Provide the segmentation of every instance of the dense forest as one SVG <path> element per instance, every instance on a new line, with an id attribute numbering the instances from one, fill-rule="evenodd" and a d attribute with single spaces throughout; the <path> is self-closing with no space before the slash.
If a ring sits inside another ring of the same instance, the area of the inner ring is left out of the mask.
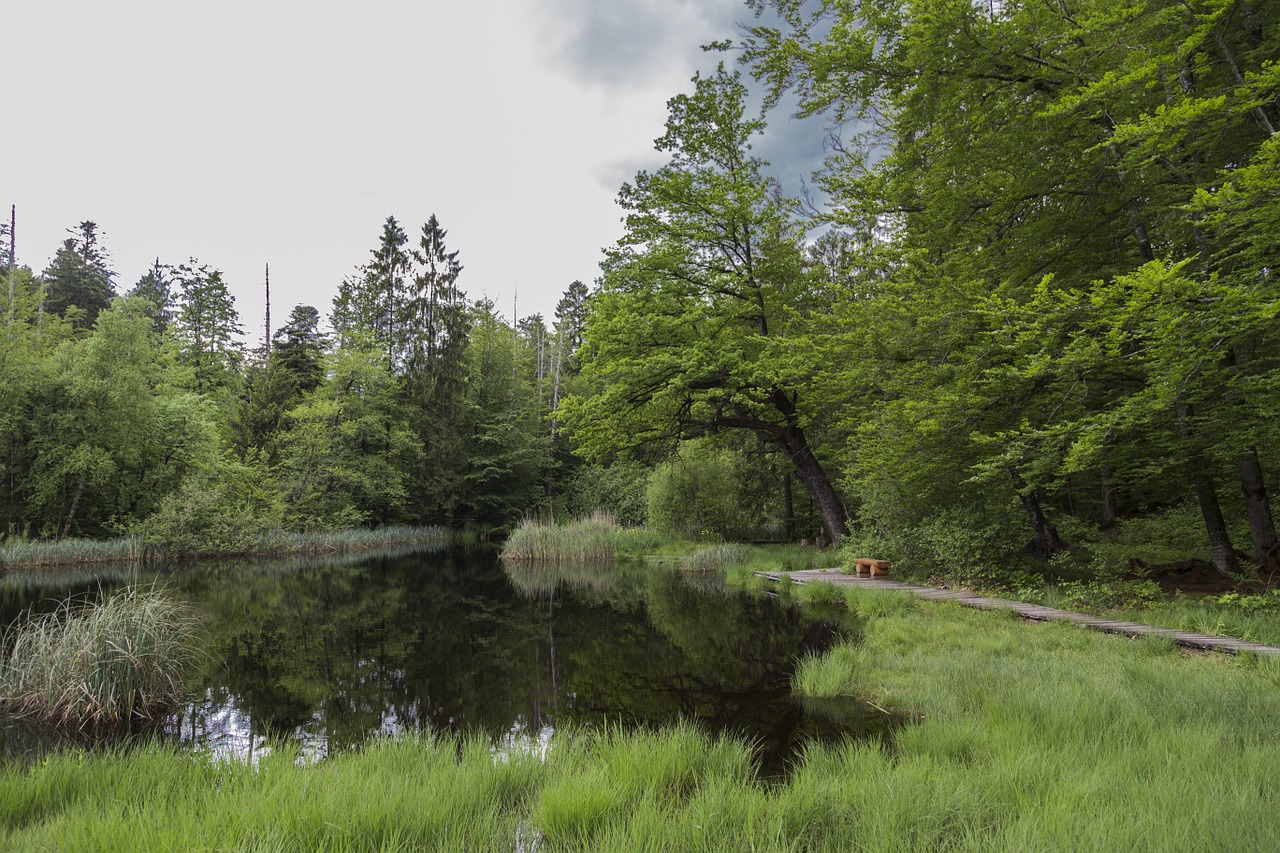
<path id="1" fill-rule="evenodd" d="M 746 74 L 722 66 L 673 99 L 660 148 L 669 160 L 621 188 L 626 234 L 608 251 L 594 290 L 571 283 L 552 317 L 503 318 L 491 303 L 466 298 L 460 261 L 433 215 L 414 238 L 388 217 L 365 264 L 346 279 L 328 313 L 301 304 L 256 348 L 244 348 L 234 301 L 218 269 L 197 261 L 154 265 L 128 290 L 119 286 L 97 224 L 82 221 L 42 272 L 18 264 L 11 239 L 0 250 L 7 299 L 0 345 L 0 463 L 5 534 L 30 538 L 137 534 L 187 547 L 228 547 L 259 530 L 319 530 L 407 521 L 500 529 L 534 510 L 569 515 L 606 507 L 621 519 L 697 536 L 841 539 L 882 555 L 947 568 L 1000 560 L 1115 562 L 1129 556 L 1106 546 L 1126 534 L 1169 545 L 1188 535 L 1220 572 L 1277 565 L 1277 541 L 1266 489 L 1280 468 L 1280 283 L 1280 7 L 1261 0 L 1067 0 L 1048 2 L 748 0 L 757 17 L 739 38 L 713 46 L 738 59 Z M 829 158 L 804 199 L 789 197 L 751 146 L 785 103 L 827 122 Z"/>

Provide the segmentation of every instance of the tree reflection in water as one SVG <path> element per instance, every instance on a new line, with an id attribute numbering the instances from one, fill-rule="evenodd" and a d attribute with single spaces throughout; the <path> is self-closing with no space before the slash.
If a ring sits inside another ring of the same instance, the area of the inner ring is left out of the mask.
<path id="1" fill-rule="evenodd" d="M 544 749 L 552 732 L 562 727 L 661 726 L 682 718 L 696 721 L 710 732 L 731 731 L 759 745 L 763 775 L 779 774 L 798 745 L 811 738 L 863 736 L 885 730 L 885 715 L 859 703 L 827 704 L 823 713 L 808 713 L 790 692 L 790 678 L 798 659 L 823 649 L 851 628 L 767 596 L 731 592 L 673 571 L 643 566 L 504 566 L 488 551 L 443 550 L 324 561 L 199 563 L 164 571 L 164 582 L 205 614 L 208 660 L 188 703 L 165 727 L 170 734 L 221 753 L 252 759 L 274 738 L 294 739 L 308 757 L 357 746 L 372 735 L 410 730 L 486 734 L 499 749 Z"/>

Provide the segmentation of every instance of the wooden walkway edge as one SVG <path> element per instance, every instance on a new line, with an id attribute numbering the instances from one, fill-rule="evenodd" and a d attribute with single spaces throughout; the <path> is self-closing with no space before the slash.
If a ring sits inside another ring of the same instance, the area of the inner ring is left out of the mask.
<path id="1" fill-rule="evenodd" d="M 1020 602 L 983 596 L 960 590 L 943 589 L 878 578 L 872 578 L 848 574 L 838 569 L 824 569 L 787 572 L 756 572 L 759 576 L 778 581 L 786 574 L 796 583 L 828 582 L 838 586 L 857 586 L 899 590 L 912 593 L 925 600 L 953 602 L 962 606 L 985 610 L 1009 610 L 1022 617 L 1033 620 L 1073 623 L 1104 632 L 1133 637 L 1146 636 L 1168 637 L 1182 647 L 1234 654 L 1244 653 L 1280 657 L 1280 647 L 1228 638 L 1130 622 L 1124 622 Z"/>

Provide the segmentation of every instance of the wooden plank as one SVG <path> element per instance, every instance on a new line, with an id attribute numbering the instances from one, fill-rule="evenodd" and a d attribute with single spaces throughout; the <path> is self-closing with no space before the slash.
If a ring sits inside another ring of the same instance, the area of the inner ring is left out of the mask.
<path id="1" fill-rule="evenodd" d="M 1130 622 L 1120 621 L 1026 603 L 978 595 L 967 591 L 924 586 L 876 577 L 849 575 L 837 569 L 786 572 L 795 583 L 826 582 L 841 586 L 863 586 L 909 592 L 925 600 L 954 603 L 961 606 L 987 610 L 1008 609 L 1025 618 L 1040 621 L 1053 621 L 1074 624 L 1109 633 L 1133 637 L 1150 636 L 1167 636 L 1183 647 L 1237 654 L 1243 652 L 1280 658 L 1280 647 L 1228 638 Z M 757 572 L 759 576 L 779 582 L 784 572 Z"/>

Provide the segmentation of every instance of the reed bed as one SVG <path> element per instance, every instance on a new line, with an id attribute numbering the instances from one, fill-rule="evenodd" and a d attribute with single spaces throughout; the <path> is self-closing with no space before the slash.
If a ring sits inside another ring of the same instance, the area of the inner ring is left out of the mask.
<path id="1" fill-rule="evenodd" d="M 44 541 L 7 540 L 0 547 L 0 570 L 79 566 L 115 563 L 164 562 L 183 558 L 207 556 L 248 556 L 331 555 L 379 550 L 402 546 L 427 546 L 444 544 L 456 538 L 454 531 L 438 526 L 401 526 L 393 525 L 372 529 L 353 529 L 302 533 L 279 531 L 264 533 L 249 545 L 230 551 L 215 549 L 199 551 L 177 550 L 149 544 L 140 536 L 104 540 L 72 539 Z"/>
<path id="2" fill-rule="evenodd" d="M 67 602 L 53 612 L 16 626 L 7 640 L 0 663 L 0 704 L 6 711 L 57 728 L 96 732 L 159 718 L 183 699 L 186 674 L 193 657 L 194 618 L 189 611 L 160 591 L 128 589 L 97 603 Z"/>
<path id="3" fill-rule="evenodd" d="M 538 562 L 606 562 L 615 559 L 618 553 L 620 540 L 624 537 L 623 528 L 608 513 L 598 512 L 562 524 L 536 518 L 525 518 L 507 539 L 501 554 L 503 560 Z"/>
<path id="4" fill-rule="evenodd" d="M 374 529 L 350 529 L 330 532 L 298 533 L 281 532 L 263 541 L 261 550 L 253 553 L 265 555 L 288 554 L 338 554 L 359 552 L 406 545 L 434 545 L 447 542 L 454 536 L 453 531 L 437 526 L 411 526 L 391 525 Z"/>
<path id="5" fill-rule="evenodd" d="M 751 550 L 748 546 L 737 543 L 716 543 L 700 546 L 690 554 L 685 563 L 685 568 L 690 571 L 701 572 L 713 572 L 722 571 L 730 567 L 744 564 L 750 558 Z"/>
<path id="6" fill-rule="evenodd" d="M 0 545 L 0 568 L 19 567 L 79 566 L 107 563 L 119 563 L 138 562 L 145 558 L 145 550 L 142 538 L 134 536 L 107 540 L 71 539 L 37 541 L 9 538 Z"/>

